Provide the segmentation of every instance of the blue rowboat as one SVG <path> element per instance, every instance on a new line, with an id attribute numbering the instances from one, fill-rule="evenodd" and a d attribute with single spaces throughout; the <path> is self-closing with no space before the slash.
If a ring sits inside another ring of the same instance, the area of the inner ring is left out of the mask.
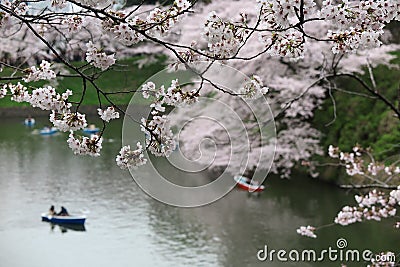
<path id="1" fill-rule="evenodd" d="M 84 133 L 91 134 L 95 134 L 99 132 L 100 130 L 99 128 L 95 127 L 94 128 L 90 127 L 91 128 L 84 128 L 83 131 Z"/>
<path id="2" fill-rule="evenodd" d="M 86 217 L 85 215 L 79 215 L 59 216 L 51 215 L 44 213 L 40 216 L 42 217 L 42 221 L 50 222 L 56 224 L 72 224 L 76 225 L 79 224 L 83 225 L 85 223 Z"/>
<path id="3" fill-rule="evenodd" d="M 24 125 L 30 127 L 34 126 L 35 122 L 35 119 L 33 118 L 26 118 L 24 121 Z"/>
<path id="4" fill-rule="evenodd" d="M 53 127 L 54 128 L 44 128 L 39 131 L 40 134 L 43 135 L 52 135 L 56 133 L 57 131 L 57 129 Z"/>

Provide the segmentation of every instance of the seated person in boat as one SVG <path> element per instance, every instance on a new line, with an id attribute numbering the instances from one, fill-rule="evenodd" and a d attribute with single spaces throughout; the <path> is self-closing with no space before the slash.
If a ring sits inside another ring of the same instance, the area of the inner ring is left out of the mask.
<path id="1" fill-rule="evenodd" d="M 69 214 L 66 209 L 66 208 L 62 206 L 61 209 L 61 211 L 56 215 L 61 216 L 69 216 Z"/>
<path id="2" fill-rule="evenodd" d="M 52 205 L 49 210 L 49 215 L 56 215 L 55 209 L 54 205 Z"/>
<path id="3" fill-rule="evenodd" d="M 28 118 L 25 119 L 25 122 L 28 123 L 34 123 L 35 121 L 36 120 L 29 115 Z"/>

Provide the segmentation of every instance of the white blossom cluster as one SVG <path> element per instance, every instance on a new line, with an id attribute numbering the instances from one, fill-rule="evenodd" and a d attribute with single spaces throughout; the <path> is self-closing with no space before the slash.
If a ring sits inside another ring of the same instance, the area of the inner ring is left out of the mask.
<path id="1" fill-rule="evenodd" d="M 199 94 L 196 89 L 188 90 L 186 90 L 179 85 L 178 79 L 176 79 L 171 81 L 171 84 L 167 89 L 165 93 L 164 90 L 160 89 L 158 93 L 159 97 L 163 98 L 158 100 L 168 105 L 177 106 L 184 104 L 182 105 L 189 105 L 198 102 L 198 98 Z"/>
<path id="2" fill-rule="evenodd" d="M 319 142 L 321 136 L 319 131 L 313 129 L 309 123 L 307 123 L 296 125 L 297 121 L 286 119 L 282 121 L 287 125 L 287 129 L 281 130 L 277 136 L 277 140 L 284 140 L 284 142 L 278 142 L 275 150 L 274 163 L 271 169 L 273 173 L 279 174 L 281 178 L 290 178 L 292 168 L 299 162 L 309 162 L 310 157 L 313 155 L 322 155 L 323 151 L 320 149 Z M 312 177 L 316 175 L 315 173 L 311 173 Z M 312 170 L 311 163 L 308 167 Z"/>
<path id="3" fill-rule="evenodd" d="M 105 70 L 115 63 L 115 61 L 114 54 L 108 55 L 105 53 L 100 51 L 100 49 L 95 46 L 92 42 L 93 41 L 90 41 L 86 44 L 87 48 L 86 57 L 86 61 L 90 63 L 94 66 L 104 71 Z"/>
<path id="4" fill-rule="evenodd" d="M 0 89 L 0 99 L 5 97 L 7 94 L 7 85 L 3 85 L 3 88 Z"/>
<path id="5" fill-rule="evenodd" d="M 13 25 L 13 21 L 11 15 L 7 13 L 3 12 L 0 11 L 0 30 L 3 31 L 7 31 L 11 29 Z M 9 3 L 11 2 L 6 2 L 6 6 Z"/>
<path id="6" fill-rule="evenodd" d="M 252 75 L 252 76 L 244 85 L 242 89 L 241 87 L 240 93 L 246 98 L 252 99 L 257 98 L 267 93 L 268 93 L 269 89 L 268 87 L 264 87 L 263 81 L 260 77 L 256 75 Z"/>
<path id="7" fill-rule="evenodd" d="M 342 208 L 342 209 L 338 214 L 334 221 L 337 224 L 343 225 L 347 225 L 358 222 L 361 222 L 362 220 L 363 213 L 360 211 L 355 207 L 346 206 Z"/>
<path id="8" fill-rule="evenodd" d="M 109 4 L 113 3 L 113 1 L 107 0 L 78 0 L 76 1 L 84 5 L 94 7 L 109 5 Z"/>
<path id="9" fill-rule="evenodd" d="M 157 8 L 156 8 L 149 12 L 149 13 L 147 17 L 146 16 L 146 21 L 148 24 L 148 33 L 154 36 L 159 37 L 165 35 L 176 22 L 177 20 L 177 11 L 173 9 L 172 9 L 165 11 L 161 9 Z"/>
<path id="10" fill-rule="evenodd" d="M 234 56 L 237 52 L 240 45 L 243 40 L 244 36 L 244 31 L 240 31 L 234 24 L 228 21 L 223 20 L 217 16 L 216 12 L 212 11 L 208 16 L 207 20 L 205 24 L 203 35 L 206 40 L 208 44 L 209 51 L 212 52 L 212 56 L 223 58 L 228 58 Z"/>
<path id="11" fill-rule="evenodd" d="M 186 62 L 191 63 L 195 63 L 201 61 L 205 61 L 208 59 L 201 55 L 200 54 L 195 52 L 194 49 L 197 49 L 197 43 L 196 41 L 192 41 L 190 45 L 190 48 L 187 49 L 182 51 L 178 51 L 179 56 Z M 176 71 L 181 63 L 182 62 L 178 61 L 177 62 L 170 65 L 172 69 L 174 66 Z"/>
<path id="12" fill-rule="evenodd" d="M 132 30 L 129 25 L 130 24 L 125 23 L 121 23 L 121 24 L 116 25 L 109 31 L 114 34 L 115 38 L 125 45 L 128 46 L 135 44 L 143 40 L 144 40 L 144 38 L 141 34 L 136 31 Z M 129 23 L 132 25 L 136 25 L 141 21 L 137 18 L 135 18 L 132 23 Z"/>
<path id="13" fill-rule="evenodd" d="M 111 4 L 114 1 L 106 0 L 77 0 L 76 2 L 86 6 L 95 7 L 103 6 Z M 52 0 L 51 2 L 51 6 L 58 9 L 62 9 L 66 7 L 68 3 L 66 0 Z"/>
<path id="14" fill-rule="evenodd" d="M 44 34 L 48 32 L 50 29 L 50 28 L 47 24 L 43 23 L 41 23 L 37 25 L 36 28 L 36 29 L 39 34 L 39 35 L 44 36 Z"/>
<path id="15" fill-rule="evenodd" d="M 28 92 L 26 87 L 19 83 L 15 84 L 17 85 L 9 84 L 3 86 L 2 92 L 7 93 L 6 88 L 8 87 L 11 93 L 11 100 L 18 102 L 28 102 L 33 107 L 37 107 L 43 110 L 47 110 L 51 111 L 50 117 L 49 119 L 57 129 L 64 132 L 80 130 L 87 126 L 87 122 L 84 114 L 81 114 L 77 112 L 71 112 L 71 103 L 68 102 L 68 97 L 72 95 L 72 91 L 68 90 L 61 94 L 56 92 L 55 88 L 48 86 L 41 88 L 34 89 L 31 93 Z"/>
<path id="16" fill-rule="evenodd" d="M 339 155 L 340 151 L 338 147 L 335 147 L 331 145 L 328 148 L 328 155 L 332 158 L 339 158 Z"/>
<path id="17" fill-rule="evenodd" d="M 298 12 L 300 9 L 300 1 L 274 0 L 257 0 L 261 13 L 262 27 L 266 29 L 277 30 L 288 28 L 289 26 L 294 25 L 290 22 L 297 22 Z M 316 4 L 313 0 L 304 0 L 303 3 L 304 15 L 311 14 Z"/>
<path id="18" fill-rule="evenodd" d="M 260 39 L 265 45 L 265 46 L 271 48 L 266 52 L 272 56 L 290 57 L 293 61 L 304 57 L 304 38 L 302 33 L 298 31 L 293 29 L 288 30 L 283 32 L 263 33 L 260 34 Z"/>
<path id="19" fill-rule="evenodd" d="M 15 85 L 16 84 L 8 84 L 7 87 L 9 88 L 11 95 L 11 100 L 17 102 L 23 102 L 28 101 L 30 100 L 30 96 L 28 92 L 26 87 L 19 82 Z M 4 86 L 3 89 L 6 89 L 6 86 Z"/>
<path id="20" fill-rule="evenodd" d="M 397 202 L 397 205 L 400 205 L 400 185 L 397 189 L 390 192 L 389 203 L 392 205 L 396 205 Z"/>
<path id="21" fill-rule="evenodd" d="M 50 120 L 56 128 L 63 132 L 74 131 L 80 130 L 85 128 L 87 126 L 87 122 L 84 114 L 81 114 L 78 112 L 73 113 L 69 112 L 61 113 L 57 113 L 53 110 L 51 114 L 50 115 Z"/>
<path id="22" fill-rule="evenodd" d="M 130 46 L 144 40 L 144 36 L 137 31 L 140 29 L 146 24 L 146 21 L 142 20 L 136 15 L 133 19 L 129 18 L 126 23 L 117 23 L 112 20 L 108 18 L 102 21 L 101 24 L 103 30 L 121 43 L 126 46 Z M 120 18 L 124 18 L 126 15 L 121 11 L 110 11 L 109 13 L 114 16 Z"/>
<path id="23" fill-rule="evenodd" d="M 400 3 L 395 0 L 380 0 L 352 1 L 344 0 L 337 3 L 333 0 L 323 1 L 320 17 L 324 19 L 334 22 L 338 29 L 328 31 L 328 38 L 334 41 L 334 45 L 331 50 L 335 53 L 354 51 L 361 48 L 369 48 L 379 46 L 382 42 L 378 39 L 382 35 L 385 24 L 391 21 L 400 19 Z"/>
<path id="24" fill-rule="evenodd" d="M 349 52 L 354 51 L 360 48 L 371 48 L 380 46 L 381 42 L 379 38 L 383 32 L 367 31 L 361 31 L 356 28 L 349 28 L 351 29 L 336 32 L 329 30 L 327 36 L 329 39 L 333 40 L 335 44 L 332 48 L 332 52 L 336 54 L 340 52 Z"/>
<path id="25" fill-rule="evenodd" d="M 260 14 L 260 24 L 257 24 L 257 30 L 264 37 L 260 39 L 267 44 L 272 44 L 270 53 L 276 55 L 294 55 L 298 58 L 302 56 L 304 47 L 300 40 L 306 39 L 302 30 L 298 30 L 297 24 L 302 22 L 307 23 L 320 19 L 335 23 L 327 36 L 335 40 L 336 50 L 349 48 L 353 49 L 369 47 L 363 44 L 379 45 L 377 41 L 382 32 L 383 24 L 399 17 L 399 4 L 397 0 L 359 1 L 346 1 L 325 0 L 321 12 L 317 12 L 315 1 L 311 0 L 300 1 L 276 0 L 258 0 L 258 8 L 256 13 Z M 115 16 L 124 20 L 120 22 L 104 17 L 99 18 L 103 23 L 108 20 L 106 28 L 112 29 L 113 35 L 123 43 L 129 46 L 142 40 L 144 36 L 139 32 L 144 32 L 153 36 L 165 34 L 192 4 L 186 0 L 175 0 L 172 6 L 165 8 L 156 8 L 149 12 L 147 16 L 140 16 L 148 12 L 139 13 L 140 17 L 129 18 L 133 14 L 119 15 Z M 212 36 L 219 37 L 212 42 L 208 42 L 214 50 L 219 50 L 223 54 L 235 54 L 238 42 L 241 43 L 247 26 L 251 29 L 249 25 L 243 22 L 239 24 L 220 20 L 214 22 L 212 18 L 206 24 L 206 31 L 215 32 Z M 81 27 L 81 20 L 84 16 L 72 15 L 62 21 L 70 25 L 69 30 L 74 31 Z M 84 5 L 95 6 L 111 4 L 103 11 L 107 12 L 122 13 L 112 11 L 112 1 L 83 0 L 78 2 Z M 68 1 L 63 0 L 52 0 L 51 4 L 56 7 L 64 8 Z M 8 17 L 5 12 L 3 18 Z"/>
<path id="26" fill-rule="evenodd" d="M 400 174 L 400 167 L 398 166 L 390 165 L 392 166 L 385 166 L 384 169 L 383 169 L 386 174 L 390 176 L 396 174 Z"/>
<path id="27" fill-rule="evenodd" d="M 137 149 L 133 150 L 132 151 L 129 145 L 122 147 L 119 154 L 116 158 L 116 162 L 117 164 L 121 169 L 136 168 L 139 166 L 144 165 L 147 161 L 143 153 L 144 151 L 142 146 L 139 141 L 137 144 Z"/>
<path id="28" fill-rule="evenodd" d="M 395 216 L 396 212 L 396 208 L 393 207 L 398 204 L 396 202 L 390 195 L 387 199 L 384 194 L 375 190 L 374 190 L 364 196 L 360 196 L 356 195 L 355 197 L 359 207 L 363 209 L 363 217 L 367 220 L 375 220 L 379 221 L 382 218 L 386 218 L 390 216 Z M 393 190 L 396 191 L 398 190 Z"/>
<path id="29" fill-rule="evenodd" d="M 27 82 L 43 80 L 50 80 L 56 77 L 56 76 L 55 72 L 51 69 L 50 63 L 44 60 L 42 60 L 42 61 L 38 68 L 35 66 L 30 67 L 30 68 L 24 71 L 29 74 L 24 78 L 22 79 L 26 82 Z"/>
<path id="30" fill-rule="evenodd" d="M 89 155 L 95 157 L 100 156 L 100 151 L 102 147 L 102 141 L 103 141 L 102 137 L 101 137 L 97 135 L 92 135 L 89 137 L 84 136 L 80 136 L 77 138 L 75 138 L 73 131 L 70 131 L 69 137 L 67 141 L 67 142 L 74 153 L 74 154 L 83 155 Z"/>
<path id="31" fill-rule="evenodd" d="M 371 191 L 367 194 L 363 196 L 356 195 L 355 199 L 358 205 L 354 207 L 346 206 L 340 211 L 334 221 L 337 224 L 344 225 L 348 225 L 356 222 L 360 222 L 364 220 L 374 220 L 379 221 L 383 218 L 392 217 L 396 215 L 396 207 L 400 202 L 400 186 L 398 189 L 391 191 L 389 196 L 382 192 L 375 190 Z"/>
<path id="32" fill-rule="evenodd" d="M 55 89 L 51 86 L 47 86 L 47 87 L 35 89 L 27 100 L 33 107 L 38 107 L 43 110 L 51 110 L 50 118 L 49 119 L 58 130 L 65 132 L 70 131 L 74 131 L 82 129 L 87 126 L 87 122 L 84 114 L 81 114 L 77 112 L 72 112 L 70 109 L 72 105 L 68 102 L 68 98 L 72 95 L 72 91 L 68 90 L 61 94 L 57 93 Z"/>
<path id="33" fill-rule="evenodd" d="M 179 12 L 186 10 L 190 8 L 191 4 L 188 0 L 175 0 L 174 3 L 174 7 L 175 5 Z"/>
<path id="34" fill-rule="evenodd" d="M 119 114 L 115 109 L 115 108 L 111 106 L 104 110 L 100 109 L 98 109 L 98 114 L 102 120 L 108 122 L 113 119 L 117 119 L 121 116 Z"/>
<path id="35" fill-rule="evenodd" d="M 261 31 L 259 35 L 259 39 L 268 49 L 267 53 L 273 56 L 289 57 L 294 60 L 303 58 L 305 46 L 304 45 L 304 41 L 303 33 L 291 27 L 298 22 L 298 12 L 300 9 L 300 1 L 296 1 L 276 0 L 272 1 L 262 0 L 257 0 L 261 14 L 261 29 L 264 29 L 268 31 Z M 303 1 L 303 11 L 305 18 L 309 14 L 313 13 L 316 3 L 312 0 Z"/>
<path id="36" fill-rule="evenodd" d="M 43 110 L 52 110 L 58 113 L 68 112 L 71 107 L 71 103 L 67 102 L 68 97 L 72 95 L 72 91 L 67 89 L 65 93 L 60 94 L 56 92 L 55 88 L 50 86 L 46 86 L 48 87 L 38 88 L 33 90 L 29 97 L 25 101 L 30 103 L 33 107 L 37 107 Z"/>
<path id="37" fill-rule="evenodd" d="M 400 3 L 395 0 L 338 1 L 328 0 L 323 1 L 321 12 L 317 12 L 315 0 L 299 1 L 275 0 L 257 0 L 260 14 L 259 32 L 259 39 L 267 49 L 267 53 L 273 56 L 289 57 L 295 59 L 304 58 L 306 33 L 296 28 L 297 23 L 302 23 L 308 19 L 313 20 L 319 19 L 332 22 L 334 27 L 327 31 L 326 37 L 334 42 L 331 50 L 335 53 L 356 51 L 358 49 L 371 48 L 380 46 L 381 42 L 379 39 L 383 33 L 383 26 L 394 19 L 399 20 L 400 16 Z M 215 12 L 211 12 L 208 17 L 205 26 L 204 34 L 211 52 L 216 56 L 226 58 L 235 55 L 247 32 L 245 23 L 238 24 L 223 20 L 217 16 Z"/>
<path id="38" fill-rule="evenodd" d="M 156 111 L 164 112 L 165 108 L 161 106 L 164 104 L 174 106 L 185 105 L 189 105 L 194 103 L 198 101 L 199 93 L 196 89 L 186 90 L 179 85 L 178 79 L 176 79 L 171 81 L 171 84 L 166 90 L 163 84 L 161 87 L 157 88 L 153 82 L 148 82 L 142 86 L 141 90 L 144 98 L 149 98 L 150 94 L 151 95 L 155 96 L 156 100 L 151 104 L 151 107 L 154 107 Z"/>
<path id="39" fill-rule="evenodd" d="M 176 144 L 172 130 L 170 128 L 170 121 L 166 115 L 154 115 L 149 121 L 144 118 L 141 119 L 141 130 L 145 133 L 146 139 L 146 145 L 149 151 L 156 156 L 163 156 L 168 157 L 172 153 L 176 146 Z"/>
<path id="40" fill-rule="evenodd" d="M 0 32 L 6 32 L 12 30 L 17 23 L 17 20 L 8 13 L 1 10 L 0 11 Z M 15 14 L 20 15 L 24 15 L 28 11 L 28 7 L 25 2 L 19 1 L 6 0 L 2 0 L 1 3 L 3 5 L 7 8 L 13 11 Z"/>
<path id="41" fill-rule="evenodd" d="M 67 5 L 67 1 L 65 0 L 52 0 L 51 2 L 51 6 L 55 8 L 61 9 L 66 7 Z"/>
<path id="42" fill-rule="evenodd" d="M 70 110 L 72 106 L 68 101 L 68 97 L 72 95 L 72 91 L 68 90 L 60 95 L 53 87 L 49 86 L 33 90 L 31 94 L 27 93 L 24 89 L 20 88 L 17 97 L 29 103 L 34 107 L 38 107 L 43 110 L 51 110 L 50 118 L 49 119 L 58 130 L 65 132 L 70 131 L 71 133 L 67 142 L 75 154 L 98 156 L 101 149 L 102 138 L 98 136 L 87 137 L 77 138 L 79 139 L 74 138 L 73 131 L 81 130 L 87 126 L 87 123 L 85 115 L 78 112 L 73 112 Z M 15 89 L 14 92 L 10 89 L 14 95 L 15 93 Z"/>
<path id="43" fill-rule="evenodd" d="M 1 11 L 0 12 L 0 29 L 2 29 L 4 30 L 9 27 L 10 22 L 11 18 L 11 15 L 5 12 Z M 6 7 L 10 9 L 12 9 L 12 1 L 8 0 L 9 1 L 1 1 L 1 5 L 2 4 Z"/>
<path id="44" fill-rule="evenodd" d="M 148 82 L 142 85 L 141 91 L 144 98 L 154 97 L 156 99 L 149 105 L 152 109 L 151 113 L 152 117 L 149 119 L 142 118 L 140 127 L 145 134 L 146 139 L 145 144 L 149 151 L 156 156 L 164 156 L 168 157 L 176 147 L 176 142 L 172 131 L 170 127 L 170 121 L 168 117 L 162 113 L 166 111 L 164 105 L 176 106 L 190 104 L 198 101 L 199 93 L 195 90 L 184 90 L 179 84 L 178 78 L 171 81 L 171 85 L 166 89 L 163 85 L 157 89 L 156 85 L 152 82 Z M 143 162 L 141 155 L 142 147 L 138 145 L 138 149 L 130 153 L 130 147 L 123 147 L 116 160 L 118 165 L 122 168 L 126 168 L 130 167 L 143 165 L 146 161 Z M 125 155 L 131 155 L 131 153 L 134 160 L 126 160 L 131 162 L 128 167 L 124 161 Z"/>
<path id="45" fill-rule="evenodd" d="M 190 8 L 191 4 L 188 0 L 175 0 L 173 4 L 169 9 L 163 10 L 156 8 L 151 11 L 146 18 L 146 29 L 149 34 L 157 37 L 165 35 L 169 31 L 171 27 L 175 25 L 179 18 L 179 14 L 181 14 Z"/>
<path id="46" fill-rule="evenodd" d="M 314 232 L 316 229 L 315 227 L 311 226 L 302 226 L 296 230 L 298 234 L 309 237 L 314 238 L 318 237 L 317 236 Z"/>
<path id="47" fill-rule="evenodd" d="M 347 153 L 348 152 L 343 152 L 337 147 L 330 145 L 328 149 L 328 155 L 332 158 L 338 158 L 342 164 L 346 167 L 346 173 L 351 176 L 358 175 L 369 175 L 373 176 L 384 175 L 389 176 L 396 175 L 400 174 L 400 166 L 392 165 L 386 166 L 382 163 L 372 160 L 367 165 L 363 157 L 363 153 L 368 151 L 357 145 L 353 147 L 353 152 Z"/>
<path id="48" fill-rule="evenodd" d="M 387 23 L 394 19 L 398 20 L 400 17 L 398 8 L 400 4 L 398 1 L 392 0 L 374 0 L 354 1 L 344 0 L 337 4 L 337 1 L 329 0 L 324 0 L 322 6 L 320 17 L 328 20 L 332 20 L 338 27 L 343 28 L 348 26 L 345 25 L 355 25 L 362 28 L 369 28 L 372 30 L 381 30 L 384 25 L 382 23 L 386 22 Z"/>
<path id="49" fill-rule="evenodd" d="M 156 87 L 154 83 L 152 82 L 148 82 L 142 85 L 142 89 L 141 89 L 143 97 L 146 99 L 148 99 L 151 94 L 155 94 L 156 90 Z"/>
<path id="50" fill-rule="evenodd" d="M 70 33 L 74 33 L 77 32 L 82 29 L 83 24 L 84 22 L 84 18 L 81 16 L 75 15 L 71 15 L 73 16 L 68 16 L 67 18 L 63 19 L 61 23 L 68 26 L 68 30 Z"/>
<path id="51" fill-rule="evenodd" d="M 140 18 L 136 16 L 133 18 L 127 18 L 123 12 L 119 11 L 109 11 L 109 13 L 115 17 L 121 18 L 125 18 L 127 22 L 119 23 L 115 22 L 114 20 L 108 19 L 103 20 L 101 24 L 103 29 L 112 36 L 126 46 L 130 46 L 144 40 L 144 35 L 139 31 L 144 31 L 149 35 L 157 37 L 164 36 L 177 21 L 183 12 L 190 8 L 191 5 L 189 1 L 185 0 L 175 0 L 173 5 L 166 9 L 155 8 L 149 12 L 149 14 L 144 18 Z"/>
<path id="52" fill-rule="evenodd" d="M 0 30 L 5 31 L 9 30 L 12 26 L 13 25 L 12 22 L 11 17 L 8 13 L 0 12 Z"/>

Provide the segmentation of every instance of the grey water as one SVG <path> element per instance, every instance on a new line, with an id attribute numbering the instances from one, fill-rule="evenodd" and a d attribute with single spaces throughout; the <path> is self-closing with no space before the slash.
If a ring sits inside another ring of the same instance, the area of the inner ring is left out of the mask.
<path id="1" fill-rule="evenodd" d="M 102 154 L 98 159 L 73 155 L 66 142 L 67 135 L 43 136 L 36 134 L 34 129 L 25 127 L 20 119 L 1 119 L 0 121 L 0 267 L 25 267 L 72 266 L 76 267 L 179 266 L 338 266 L 342 263 L 352 266 L 366 266 L 366 262 L 346 262 L 342 260 L 315 262 L 283 262 L 275 258 L 260 262 L 256 253 L 267 246 L 268 250 L 299 250 L 312 249 L 319 251 L 332 247 L 337 249 L 336 240 L 344 238 L 349 249 L 370 250 L 375 252 L 388 251 L 399 252 L 400 232 L 393 228 L 394 220 L 390 218 L 380 223 L 372 222 L 343 227 L 337 225 L 319 229 L 317 239 L 302 237 L 295 232 L 300 225 L 324 225 L 332 223 L 335 216 L 342 206 L 354 203 L 352 194 L 308 177 L 294 176 L 289 181 L 271 177 L 266 180 L 267 189 L 259 197 L 251 196 L 246 192 L 235 189 L 217 202 L 198 208 L 176 208 L 161 203 L 148 196 L 137 186 L 128 172 L 119 169 L 114 162 L 121 145 L 121 122 L 112 123 L 106 133 Z M 55 205 L 58 210 L 62 204 L 72 213 L 88 215 L 84 232 L 66 228 L 41 221 L 40 214 L 47 211 L 50 205 Z M 37 121 L 36 130 L 46 124 L 46 117 Z"/>

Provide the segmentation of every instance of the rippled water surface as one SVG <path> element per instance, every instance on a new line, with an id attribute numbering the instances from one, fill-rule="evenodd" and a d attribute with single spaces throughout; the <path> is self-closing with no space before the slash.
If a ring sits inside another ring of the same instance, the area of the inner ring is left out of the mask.
<path id="1" fill-rule="evenodd" d="M 204 207 L 191 209 L 175 208 L 157 202 L 141 191 L 126 171 L 121 171 L 114 163 L 121 144 L 120 123 L 114 123 L 107 133 L 102 156 L 96 159 L 74 156 L 67 146 L 65 134 L 46 137 L 31 133 L 32 129 L 25 128 L 18 119 L 0 119 L 0 267 L 23 267 L 74 266 L 79 267 L 94 266 L 98 267 L 155 266 L 340 266 L 340 261 L 332 263 L 298 263 L 261 262 L 256 259 L 257 251 L 267 245 L 269 249 L 326 249 L 330 246 L 335 248 L 337 238 L 346 238 L 349 248 L 366 248 L 376 251 L 393 250 L 400 247 L 400 233 L 392 228 L 393 220 L 388 220 L 383 223 L 369 223 L 347 227 L 334 226 L 320 230 L 318 239 L 305 238 L 296 234 L 296 229 L 301 225 L 319 225 L 331 223 L 336 213 L 344 204 L 353 203 L 352 196 L 333 187 L 300 177 L 293 177 L 291 181 L 275 179 L 267 180 L 268 189 L 259 197 L 249 197 L 246 192 L 235 190 L 216 203 Z M 47 211 L 52 203 L 58 210 L 62 204 L 72 213 L 86 213 L 88 218 L 83 232 L 48 224 L 40 221 L 40 214 Z M 37 128 L 44 125 L 44 119 L 39 121 Z M 362 266 L 366 264 L 354 263 L 348 266 Z"/>

